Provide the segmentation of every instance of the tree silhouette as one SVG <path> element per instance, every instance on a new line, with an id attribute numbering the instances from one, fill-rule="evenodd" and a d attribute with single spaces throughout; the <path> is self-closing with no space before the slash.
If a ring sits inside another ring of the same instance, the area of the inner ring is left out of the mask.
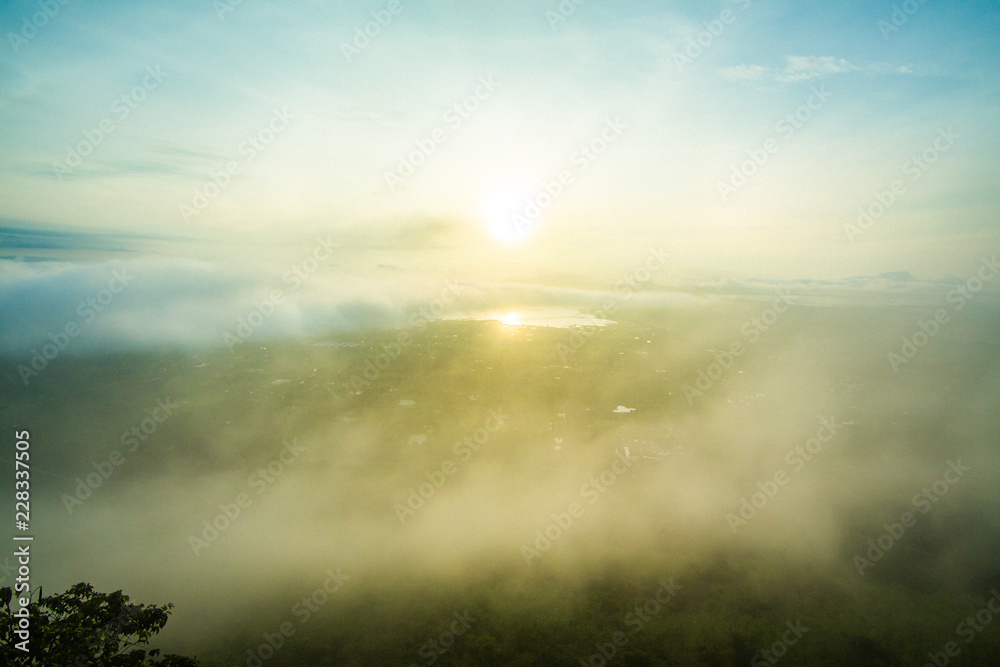
<path id="1" fill-rule="evenodd" d="M 16 633 L 20 619 L 11 611 L 12 589 L 8 587 L 0 590 L 0 664 L 13 666 L 142 667 L 157 665 L 164 667 L 199 667 L 197 660 L 177 655 L 160 655 L 159 648 L 147 651 L 142 647 L 166 625 L 172 604 L 163 606 L 134 604 L 120 590 L 110 594 L 98 593 L 90 584 L 78 583 L 64 593 L 42 598 L 28 605 L 29 653 L 15 647 L 22 640 Z"/>

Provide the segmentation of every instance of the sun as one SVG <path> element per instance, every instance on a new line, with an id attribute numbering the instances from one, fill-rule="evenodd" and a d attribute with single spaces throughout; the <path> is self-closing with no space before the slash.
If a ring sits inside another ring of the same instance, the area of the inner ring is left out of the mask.
<path id="1" fill-rule="evenodd" d="M 507 185 L 496 189 L 485 201 L 482 212 L 482 216 L 486 221 L 489 233 L 494 239 L 510 245 L 521 243 L 530 236 L 531 226 L 527 224 L 523 212 L 528 201 L 527 191 L 519 186 Z"/>
<path id="2" fill-rule="evenodd" d="M 506 326 L 520 326 L 522 323 L 520 317 L 522 316 L 518 313 L 510 312 L 504 315 L 499 321 Z"/>

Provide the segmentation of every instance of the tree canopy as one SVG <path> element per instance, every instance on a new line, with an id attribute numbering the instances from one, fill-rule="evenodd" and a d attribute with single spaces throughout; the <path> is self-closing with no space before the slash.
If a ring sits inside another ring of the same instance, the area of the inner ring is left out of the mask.
<path id="1" fill-rule="evenodd" d="M 16 646 L 23 640 L 16 632 L 20 620 L 11 609 L 13 590 L 8 587 L 0 590 L 0 664 L 15 666 L 78 667 L 143 667 L 155 665 L 166 667 L 198 667 L 199 663 L 194 659 L 171 654 L 161 655 L 159 649 L 147 650 L 144 646 L 166 625 L 173 604 L 153 605 L 133 604 L 121 590 L 110 593 L 99 593 L 90 584 L 78 583 L 64 593 L 41 597 L 27 606 L 29 640 L 27 653 Z"/>

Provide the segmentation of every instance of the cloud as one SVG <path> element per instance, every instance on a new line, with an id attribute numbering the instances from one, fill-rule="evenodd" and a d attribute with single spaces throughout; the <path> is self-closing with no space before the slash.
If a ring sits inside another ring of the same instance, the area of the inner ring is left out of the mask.
<path id="1" fill-rule="evenodd" d="M 842 73 L 860 69 L 842 58 L 839 59 L 827 56 L 822 57 L 810 56 L 786 56 L 786 66 L 783 72 L 778 76 L 778 80 L 793 81 L 809 79 L 828 74 Z"/>
<path id="2" fill-rule="evenodd" d="M 263 304 L 268 315 L 253 334 L 256 340 L 293 340 L 330 335 L 351 335 L 372 327 L 407 326 L 410 316 L 430 307 L 450 284 L 459 294 L 444 311 L 428 317 L 447 319 L 490 319 L 509 309 L 538 309 L 550 313 L 558 309 L 563 320 L 599 312 L 610 298 L 625 304 L 624 298 L 609 289 L 572 289 L 542 282 L 472 281 L 461 275 L 423 274 L 396 266 L 361 269 L 343 256 L 333 256 L 312 274 L 301 274 L 301 258 L 294 264 L 283 257 L 264 267 L 234 266 L 182 258 L 135 257 L 119 261 L 79 263 L 52 261 L 31 262 L 0 260 L 0 355 L 21 356 L 59 336 L 73 322 L 80 328 L 67 354 L 164 346 L 215 348 L 225 346 L 223 337 Z M 943 283 L 916 280 L 906 272 L 892 272 L 874 276 L 859 276 L 837 280 L 668 280 L 629 295 L 628 305 L 639 308 L 706 305 L 723 296 L 769 299 L 779 290 L 790 289 L 799 304 L 826 305 L 861 299 L 870 304 L 930 304 L 939 301 Z M 283 295 L 279 306 L 271 309 L 265 302 L 277 290 Z"/>
<path id="3" fill-rule="evenodd" d="M 781 69 L 767 68 L 759 65 L 743 64 L 721 68 L 718 72 L 722 78 L 735 81 L 757 81 L 765 79 L 782 82 L 794 82 L 807 80 L 823 76 L 863 70 L 862 68 L 854 65 L 843 58 L 837 58 L 830 56 L 803 56 L 785 55 L 786 65 Z"/>
<path id="4" fill-rule="evenodd" d="M 750 65 L 742 64 L 740 65 L 722 68 L 719 72 L 722 77 L 731 80 L 751 81 L 760 80 L 768 70 L 760 65 Z"/>
<path id="5" fill-rule="evenodd" d="M 154 241 L 179 241 L 183 238 L 160 235 L 124 232 L 110 233 L 95 229 L 42 229 L 32 227 L 33 222 L 0 216 L 0 246 L 8 252 L 0 254 L 0 258 L 11 259 L 22 257 L 25 251 L 38 250 L 68 250 L 75 251 L 96 250 L 110 252 L 126 252 L 135 250 L 140 243 Z"/>
<path id="6" fill-rule="evenodd" d="M 453 244 L 461 228 L 459 221 L 453 219 L 416 216 L 400 220 L 394 220 L 378 224 L 356 225 L 343 232 L 340 237 L 345 245 L 358 249 L 390 249 L 412 251 L 418 251 L 449 246 Z"/>

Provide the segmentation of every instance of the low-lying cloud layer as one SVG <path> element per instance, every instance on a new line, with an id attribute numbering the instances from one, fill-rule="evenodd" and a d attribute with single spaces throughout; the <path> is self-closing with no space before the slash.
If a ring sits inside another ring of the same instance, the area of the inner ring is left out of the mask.
<path id="1" fill-rule="evenodd" d="M 419 271 L 373 261 L 362 266 L 327 238 L 285 262 L 270 258 L 257 265 L 178 258 L 136 257 L 88 263 L 59 261 L 17 262 L 0 260 L 0 353 L 22 355 L 52 342 L 69 354 L 159 346 L 212 348 L 231 343 L 231 337 L 261 340 L 300 340 L 379 327 L 406 326 L 414 316 L 422 320 L 498 318 L 519 308 L 568 309 L 586 316 L 626 305 L 661 306 L 706 304 L 719 298 L 756 296 L 763 299 L 791 289 L 801 304 L 824 305 L 867 303 L 874 305 L 930 304 L 966 281 L 952 277 L 926 283 L 902 272 L 832 281 L 811 280 L 691 279 L 668 270 L 648 271 L 649 259 L 602 282 L 589 279 L 590 288 L 570 287 L 575 282 L 568 273 L 504 282 L 482 280 L 478 274 Z M 994 291 L 997 286 L 981 280 L 977 290 Z M 69 339 L 67 347 L 56 339 Z"/>
<path id="2" fill-rule="evenodd" d="M 754 581 L 778 576 L 784 567 L 806 568 L 814 584 L 861 592 L 896 585 L 912 594 L 979 595 L 1000 584 L 996 562 L 1000 526 L 991 473 L 998 463 L 993 420 L 995 311 L 975 302 L 940 329 L 905 366 L 894 370 L 885 357 L 926 313 L 911 307 L 854 308 L 793 305 L 777 314 L 773 300 L 725 298 L 669 307 L 623 309 L 622 324 L 585 330 L 449 321 L 371 332 L 354 348 L 275 341 L 258 346 L 114 356 L 114 366 L 82 356 L 55 366 L 15 400 L 6 420 L 30 420 L 38 441 L 38 515 L 47 517 L 41 566 L 54 585 L 85 579 L 150 599 L 168 599 L 180 605 L 169 640 L 205 647 L 216 634 L 258 636 L 292 608 L 297 591 L 311 591 L 338 568 L 353 578 L 328 609 L 335 615 L 387 586 L 403 601 L 429 585 L 441 596 L 494 579 L 513 590 L 544 577 L 585 589 L 615 571 L 627 577 L 685 576 L 721 556 Z M 257 620 L 236 611 L 247 606 L 267 608 Z M 153 421 L 164 403 L 173 407 L 163 423 Z M 688 594 L 704 598 L 715 594 L 692 584 Z M 146 437 L 129 450 L 133 425 Z M 63 286 L 83 280 L 67 269 Z M 116 449 L 125 463 L 107 464 Z"/>

